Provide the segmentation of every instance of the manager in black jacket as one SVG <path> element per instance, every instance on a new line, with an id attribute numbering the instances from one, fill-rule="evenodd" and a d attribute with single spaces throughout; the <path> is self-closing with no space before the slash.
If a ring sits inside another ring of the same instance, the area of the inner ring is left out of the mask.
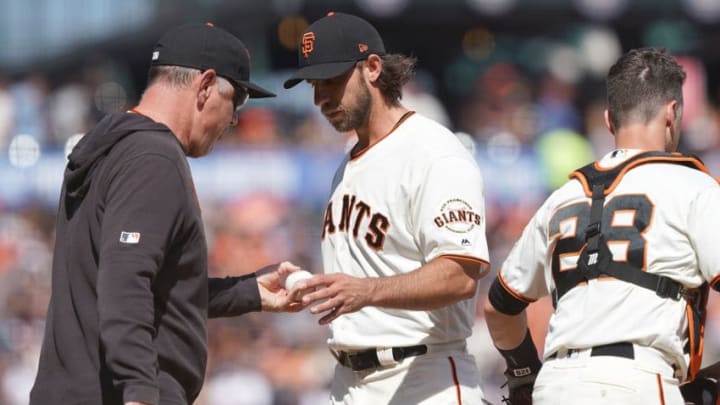
<path id="1" fill-rule="evenodd" d="M 206 155 L 223 132 L 237 120 L 237 111 L 248 99 L 275 95 L 249 82 L 249 53 L 241 41 L 227 32 L 210 24 L 189 24 L 170 31 L 154 46 L 148 86 L 139 105 L 126 113 L 108 115 L 79 142 L 69 157 L 57 219 L 57 236 L 54 253 L 52 291 L 38 373 L 30 398 L 31 405 L 59 404 L 64 405 L 186 405 L 192 403 L 201 389 L 206 367 L 207 317 L 232 316 L 252 311 L 284 311 L 295 309 L 280 286 L 285 276 L 298 268 L 287 262 L 252 276 L 208 280 L 207 250 L 201 215 L 186 156 L 196 157 Z"/>

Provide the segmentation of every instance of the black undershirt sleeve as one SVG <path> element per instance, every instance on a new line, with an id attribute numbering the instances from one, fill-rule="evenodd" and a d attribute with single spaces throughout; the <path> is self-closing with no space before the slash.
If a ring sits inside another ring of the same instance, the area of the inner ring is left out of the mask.
<path id="1" fill-rule="evenodd" d="M 212 318 L 236 316 L 249 312 L 260 311 L 261 307 L 260 296 L 255 273 L 239 277 L 211 278 L 208 281 L 208 317 Z"/>
<path id="2" fill-rule="evenodd" d="M 492 305 L 497 311 L 507 315 L 516 315 L 520 313 L 530 304 L 517 298 L 513 295 L 502 285 L 497 276 L 489 289 L 488 296 L 489 300 Z"/>

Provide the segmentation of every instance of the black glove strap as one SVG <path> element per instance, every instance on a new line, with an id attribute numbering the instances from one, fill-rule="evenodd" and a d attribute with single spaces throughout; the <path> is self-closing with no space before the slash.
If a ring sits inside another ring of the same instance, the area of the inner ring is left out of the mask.
<path id="1" fill-rule="evenodd" d="M 715 405 L 718 397 L 718 381 L 711 378 L 705 378 L 699 377 L 692 381 L 684 384 L 680 386 L 680 389 L 682 396 L 686 403 L 697 405 Z"/>

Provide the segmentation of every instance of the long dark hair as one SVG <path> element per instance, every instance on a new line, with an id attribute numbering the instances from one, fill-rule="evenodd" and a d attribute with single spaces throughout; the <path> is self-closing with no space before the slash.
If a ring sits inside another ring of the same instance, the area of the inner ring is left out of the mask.
<path id="1" fill-rule="evenodd" d="M 402 87 L 410 80 L 414 73 L 415 66 L 417 58 L 400 54 L 387 54 L 381 56 L 382 64 L 382 71 L 376 83 L 382 94 L 387 104 L 391 106 L 397 106 L 402 96 Z"/>

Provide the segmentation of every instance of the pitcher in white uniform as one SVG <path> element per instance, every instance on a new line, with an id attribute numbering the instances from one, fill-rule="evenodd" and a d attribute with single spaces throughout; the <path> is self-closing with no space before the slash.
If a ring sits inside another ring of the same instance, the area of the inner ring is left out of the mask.
<path id="1" fill-rule="evenodd" d="M 286 89 L 306 79 L 314 89 L 314 102 L 337 131 L 356 131 L 359 140 L 336 171 L 323 222 L 322 251 L 325 274 L 309 279 L 303 287 L 318 290 L 304 296 L 305 303 L 314 303 L 311 312 L 324 314 L 319 323 L 330 324 L 329 346 L 338 361 L 332 386 L 331 402 L 349 404 L 481 404 L 483 396 L 474 357 L 466 351 L 465 343 L 475 318 L 477 282 L 489 269 L 484 216 L 483 181 L 474 158 L 450 130 L 400 105 L 401 89 L 413 72 L 415 59 L 402 55 L 386 53 L 381 36 L 367 21 L 348 14 L 331 13 L 306 28 L 299 49 L 299 69 L 285 84 Z"/>
<path id="2" fill-rule="evenodd" d="M 490 290 L 486 311 L 488 326 L 498 349 L 506 357 L 511 390 L 534 385 L 532 404 L 582 404 L 685 404 L 678 385 L 696 377 L 700 363 L 705 306 L 709 287 L 716 288 L 720 272 L 720 254 L 716 236 L 720 226 L 720 187 L 698 159 L 677 153 L 683 104 L 682 87 L 686 75 L 673 57 L 663 50 L 648 48 L 628 51 L 611 67 L 607 80 L 608 95 L 607 126 L 615 138 L 616 149 L 597 161 L 573 173 L 570 180 L 550 196 L 533 217 L 509 255 Z M 542 369 L 527 329 L 525 306 L 550 293 L 555 309 L 550 319 Z"/>

